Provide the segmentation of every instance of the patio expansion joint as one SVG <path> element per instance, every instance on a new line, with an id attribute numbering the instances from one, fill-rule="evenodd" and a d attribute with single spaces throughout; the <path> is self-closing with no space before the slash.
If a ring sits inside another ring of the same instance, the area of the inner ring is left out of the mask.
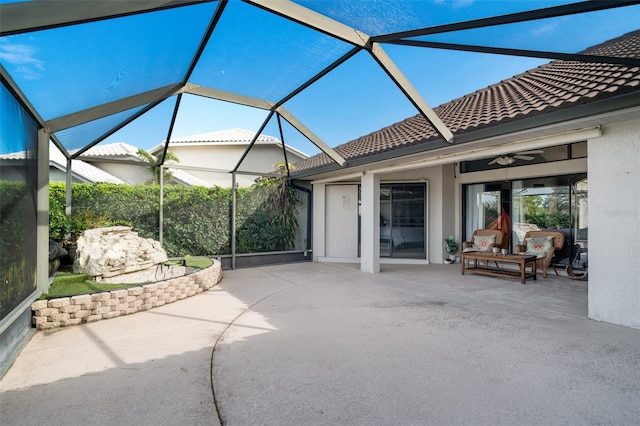
<path id="1" fill-rule="evenodd" d="M 224 425 L 225 423 L 221 410 L 220 403 L 216 395 L 214 379 L 214 360 L 217 348 L 223 337 L 226 333 L 242 316 L 251 311 L 257 305 L 267 299 L 275 295 L 299 286 L 296 283 L 273 274 L 260 268 L 254 268 L 260 270 L 265 273 L 290 284 L 290 286 L 278 289 L 264 296 L 248 306 L 227 324 L 227 325 L 217 338 L 212 348 L 210 360 L 210 369 L 209 373 L 210 377 L 210 385 L 214 406 L 220 425 Z"/>

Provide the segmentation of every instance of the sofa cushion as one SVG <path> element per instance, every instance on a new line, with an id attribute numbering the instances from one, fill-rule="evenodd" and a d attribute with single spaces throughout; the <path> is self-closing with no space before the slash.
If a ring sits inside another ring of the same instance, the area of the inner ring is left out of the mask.
<path id="1" fill-rule="evenodd" d="M 473 248 L 477 251 L 489 251 L 495 242 L 496 237 L 493 235 L 482 236 L 476 235 L 473 239 Z"/>
<path id="2" fill-rule="evenodd" d="M 538 258 L 544 258 L 553 245 L 554 236 L 547 236 L 547 237 L 525 238 L 527 248 L 526 253 L 529 255 L 534 255 Z"/>

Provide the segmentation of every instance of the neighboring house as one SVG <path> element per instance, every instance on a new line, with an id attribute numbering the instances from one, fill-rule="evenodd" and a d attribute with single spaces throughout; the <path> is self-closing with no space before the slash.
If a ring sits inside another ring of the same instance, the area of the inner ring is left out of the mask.
<path id="1" fill-rule="evenodd" d="M 72 160 L 72 183 L 85 183 L 144 184 L 153 178 L 149 168 L 149 164 L 137 155 L 138 148 L 125 143 L 114 143 L 93 147 L 79 157 L 83 160 L 77 159 Z M 25 163 L 25 152 L 0 155 L 0 161 L 4 180 L 23 180 L 25 174 L 21 171 Z M 54 144 L 50 144 L 49 151 L 49 182 L 66 182 L 67 160 Z M 210 187 L 211 184 L 183 170 L 167 167 L 172 176 L 172 183 L 185 186 L 201 186 Z M 125 160 L 133 161 L 138 164 L 116 162 L 112 160 L 120 161 Z"/>
<path id="2" fill-rule="evenodd" d="M 14 152 L 0 155 L 0 166 L 2 167 L 1 172 L 2 172 L 1 179 L 7 181 L 24 181 L 27 174 L 25 171 L 25 167 L 35 167 L 36 162 L 31 159 L 27 159 L 25 152 Z"/>
<path id="3" fill-rule="evenodd" d="M 148 163 L 146 162 L 137 155 L 138 148 L 123 142 L 101 145 L 97 145 L 82 153 L 78 158 L 87 163 L 116 176 L 128 184 L 142 184 L 147 182 L 152 179 L 152 175 L 148 168 Z M 128 164 L 122 163 L 128 160 Z"/>
<path id="4" fill-rule="evenodd" d="M 108 183 L 121 184 L 125 183 L 124 181 L 99 168 L 80 160 L 72 160 L 72 183 L 93 183 L 104 182 Z M 25 163 L 25 152 L 19 152 L 10 154 L 0 155 L 0 163 L 2 166 L 2 176 L 3 180 L 14 180 L 19 181 L 24 179 L 24 174 L 22 169 Z M 52 144 L 50 144 L 49 151 L 49 182 L 66 182 L 66 175 L 67 161 L 63 154 Z"/>
<path id="5" fill-rule="evenodd" d="M 445 143 L 420 114 L 335 148 L 348 162 L 342 169 L 323 153 L 296 164 L 295 179 L 310 181 L 313 187 L 313 256 L 316 261 L 359 261 L 363 272 L 379 272 L 381 262 L 410 263 L 444 263 L 444 238 L 451 234 L 461 241 L 469 238 L 474 229 L 487 227 L 503 208 L 511 221 L 511 248 L 525 230 L 538 225 L 525 222 L 524 210 L 535 207 L 550 217 L 563 216 L 565 221 L 550 222 L 547 227 L 560 228 L 568 235 L 567 260 L 573 261 L 572 245 L 576 244 L 588 255 L 589 318 L 640 328 L 640 282 L 637 265 L 640 242 L 640 67 L 592 62 L 554 61 L 433 109 L 455 136 L 453 145 Z M 640 58 L 640 30 L 585 50 L 584 54 Z"/>
<path id="6" fill-rule="evenodd" d="M 81 160 L 72 160 L 72 183 L 95 183 L 102 182 L 107 183 L 122 184 L 126 183 L 123 180 L 103 170 Z M 52 144 L 50 144 L 49 155 L 50 162 L 49 177 L 50 182 L 66 182 L 66 177 L 67 161 L 63 154 Z"/>
<path id="7" fill-rule="evenodd" d="M 138 148 L 125 143 L 120 142 L 110 144 L 94 146 L 78 157 L 84 162 L 92 165 L 97 168 L 117 177 L 129 184 L 143 184 L 149 182 L 153 177 L 149 167 L 149 163 L 137 155 Z M 171 173 L 172 179 L 171 183 L 186 186 L 204 186 L 209 187 L 211 184 L 201 179 L 186 171 L 167 167 Z"/>
<path id="8" fill-rule="evenodd" d="M 195 168 L 189 170 L 192 174 L 212 184 L 225 187 L 231 187 L 231 175 L 230 171 L 234 169 L 241 159 L 256 133 L 242 129 L 230 129 L 226 130 L 189 136 L 170 140 L 168 150 L 180 159 L 180 166 L 186 166 Z M 238 168 L 238 172 L 272 173 L 275 169 L 274 164 L 284 162 L 284 154 L 282 142 L 274 137 L 260 134 L 251 150 L 246 156 Z M 286 156 L 288 163 L 294 163 L 307 159 L 307 155 L 291 147 L 286 145 Z M 248 175 L 238 173 L 235 181 L 241 186 L 247 186 L 253 184 L 258 174 Z M 160 155 L 164 147 L 164 143 L 149 150 L 152 155 Z"/>

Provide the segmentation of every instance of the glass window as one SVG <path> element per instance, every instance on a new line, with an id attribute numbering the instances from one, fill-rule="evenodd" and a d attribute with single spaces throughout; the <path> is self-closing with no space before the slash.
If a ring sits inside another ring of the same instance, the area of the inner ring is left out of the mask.
<path id="1" fill-rule="evenodd" d="M 500 189 L 493 187 L 496 185 L 478 184 L 466 186 L 465 203 L 466 218 L 465 223 L 465 239 L 470 238 L 474 230 L 479 229 L 488 229 L 498 218 L 501 211 L 501 193 Z"/>
<path id="2" fill-rule="evenodd" d="M 568 151 L 569 145 L 564 145 L 560 146 L 548 147 L 541 149 L 539 155 L 542 161 L 538 161 L 534 159 L 533 163 L 544 162 L 548 162 L 565 160 L 569 159 Z"/>
<path id="3" fill-rule="evenodd" d="M 514 181 L 512 185 L 512 224 L 515 244 L 519 244 L 523 241 L 525 233 L 530 230 L 559 229 L 570 230 L 571 215 L 570 202 L 570 183 L 561 178 L 552 178 L 521 180 Z"/>
<path id="4" fill-rule="evenodd" d="M 587 142 L 585 141 L 586 142 L 581 142 L 575 143 L 570 145 L 571 153 L 571 157 L 572 159 L 579 158 L 586 158 L 587 156 Z"/>

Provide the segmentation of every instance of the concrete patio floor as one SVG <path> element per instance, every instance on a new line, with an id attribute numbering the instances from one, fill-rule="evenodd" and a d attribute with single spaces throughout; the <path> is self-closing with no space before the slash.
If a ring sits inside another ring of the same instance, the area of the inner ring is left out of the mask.
<path id="1" fill-rule="evenodd" d="M 182 425 L 207 424 L 250 425 L 381 425 L 420 424 L 517 425 L 592 424 L 633 425 L 640 424 L 640 330 L 587 320 L 587 283 L 553 275 L 523 285 L 515 280 L 460 274 L 459 265 L 383 265 L 380 275 L 360 274 L 357 265 L 303 263 L 226 271 L 220 284 L 207 292 L 179 302 L 126 317 L 36 334 L 0 382 L 0 423 L 4 425 Z"/>

